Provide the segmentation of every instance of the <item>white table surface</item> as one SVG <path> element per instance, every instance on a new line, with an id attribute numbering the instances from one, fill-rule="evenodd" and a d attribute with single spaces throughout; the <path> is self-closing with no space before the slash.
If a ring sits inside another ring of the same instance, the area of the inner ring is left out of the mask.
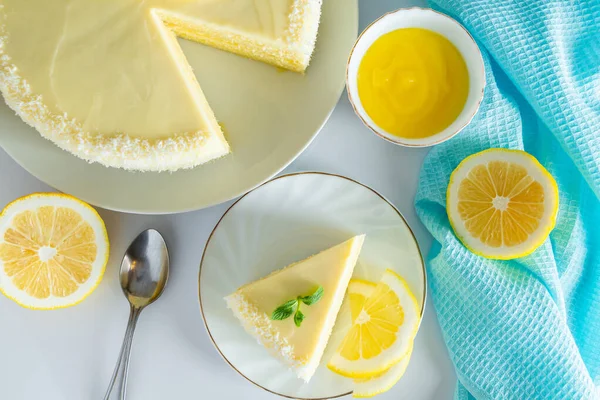
<path id="1" fill-rule="evenodd" d="M 0 295 L 0 398 L 10 400 L 81 400 L 102 398 L 120 348 L 129 310 L 119 285 L 117 273 L 121 258 L 129 242 L 142 230 L 152 227 L 163 233 L 169 245 L 171 257 L 170 281 L 161 299 L 142 313 L 133 345 L 128 390 L 128 400 L 237 399 L 258 400 L 278 398 L 247 382 L 223 361 L 209 340 L 199 312 L 197 275 L 199 263 L 208 235 L 230 203 L 211 208 L 179 215 L 153 216 L 132 215 L 99 210 L 106 223 L 112 247 L 110 260 L 103 282 L 88 299 L 76 307 L 51 312 L 29 311 Z M 332 172 L 353 178 L 377 190 L 399 208 L 414 231 L 426 257 L 432 240 L 416 215 L 413 204 L 420 166 L 427 151 L 396 146 L 379 139 L 359 123 L 344 93 L 329 121 L 312 145 L 285 172 L 312 170 Z M 399 384 L 377 399 L 452 399 L 456 377 L 443 342 L 432 304 L 429 299 L 409 369 Z M 19 196 L 52 189 L 30 175 L 0 149 L 0 208 Z M 360 0 L 360 30 L 384 12 L 410 5 L 423 5 L 420 1 Z"/>

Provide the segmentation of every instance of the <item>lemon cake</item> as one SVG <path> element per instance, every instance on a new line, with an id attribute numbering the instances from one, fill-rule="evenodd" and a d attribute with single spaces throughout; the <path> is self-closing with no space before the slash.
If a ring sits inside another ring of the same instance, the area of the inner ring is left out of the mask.
<path id="1" fill-rule="evenodd" d="M 308 382 L 317 369 L 330 336 L 345 295 L 347 288 L 364 241 L 363 234 L 271 274 L 259 280 L 241 287 L 237 291 L 225 298 L 227 305 L 239 320 L 247 332 L 255 338 L 283 363 L 294 370 L 298 377 Z"/>
<path id="2" fill-rule="evenodd" d="M 87 161 L 131 170 L 162 171 L 193 167 L 228 154 L 230 150 L 219 125 L 177 41 L 178 36 L 294 71 L 303 72 L 308 65 L 314 48 L 323 0 L 7 0 L 0 0 L 0 87 L 6 102 L 23 120 L 60 147 Z"/>

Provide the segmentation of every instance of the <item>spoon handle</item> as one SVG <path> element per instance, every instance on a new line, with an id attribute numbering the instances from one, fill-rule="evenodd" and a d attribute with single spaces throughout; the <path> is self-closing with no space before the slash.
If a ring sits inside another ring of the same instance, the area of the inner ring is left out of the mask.
<path id="1" fill-rule="evenodd" d="M 128 369 L 131 347 L 134 331 L 140 314 L 142 309 L 132 305 L 130 309 L 130 314 L 123 342 L 118 359 L 105 395 L 103 400 L 109 400 L 117 378 L 121 372 L 120 399 L 124 400 L 125 398 Z"/>

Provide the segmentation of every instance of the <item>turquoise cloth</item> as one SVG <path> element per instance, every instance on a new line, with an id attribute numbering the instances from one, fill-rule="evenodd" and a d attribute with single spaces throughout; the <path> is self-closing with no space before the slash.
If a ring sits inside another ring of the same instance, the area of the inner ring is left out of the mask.
<path id="1" fill-rule="evenodd" d="M 416 206 L 419 217 L 435 239 L 428 260 L 428 275 L 432 298 L 449 352 L 459 377 L 456 399 L 600 399 L 600 20 L 600 0 L 435 0 L 433 6 L 460 21 L 476 39 L 484 57 L 487 83 L 484 100 L 476 117 L 468 127 L 453 139 L 432 149 L 422 168 Z M 510 261 L 491 261 L 470 253 L 455 236 L 449 224 L 445 207 L 445 193 L 451 171 L 468 155 L 493 147 L 523 149 L 535 156 L 558 181 L 560 196 L 560 206 L 557 224 L 547 241 L 530 256 Z"/>

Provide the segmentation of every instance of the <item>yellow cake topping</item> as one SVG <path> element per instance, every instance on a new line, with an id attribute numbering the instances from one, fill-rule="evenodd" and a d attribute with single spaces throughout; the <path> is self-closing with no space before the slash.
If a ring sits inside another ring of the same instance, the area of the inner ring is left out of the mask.
<path id="1" fill-rule="evenodd" d="M 306 259 L 275 272 L 262 279 L 243 286 L 226 298 L 227 304 L 248 332 L 283 362 L 292 368 L 300 378 L 309 381 L 318 366 L 330 336 L 364 240 L 363 234 Z M 320 300 L 311 305 L 300 304 L 304 319 L 300 324 L 296 324 L 293 318 L 273 320 L 273 311 L 290 300 L 299 296 L 311 295 L 319 287 L 323 288 Z"/>
<path id="2" fill-rule="evenodd" d="M 59 146 L 88 161 L 129 169 L 158 171 L 192 167 L 228 154 L 229 148 L 215 117 L 176 39 L 176 35 L 301 73 L 307 67 L 314 47 L 320 14 L 321 0 L 26 0 L 1 0 L 0 6 L 0 88 L 8 104 L 27 122 Z"/>

